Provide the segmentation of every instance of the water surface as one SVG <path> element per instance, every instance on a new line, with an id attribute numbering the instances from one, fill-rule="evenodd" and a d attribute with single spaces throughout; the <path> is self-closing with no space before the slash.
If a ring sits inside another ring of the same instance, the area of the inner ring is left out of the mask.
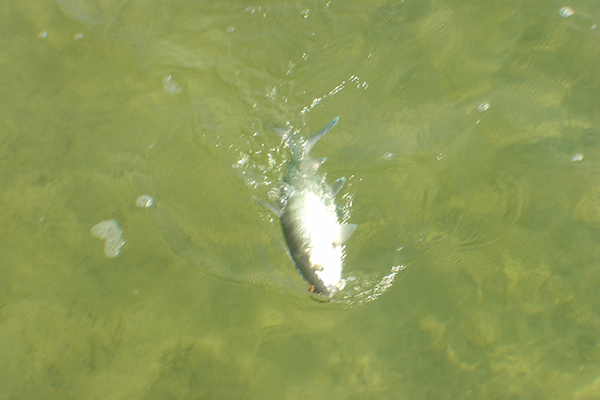
<path id="1" fill-rule="evenodd" d="M 395 1 L 311 1 L 270 3 L 124 0 L 6 0 L 2 6 L 0 157 L 0 355 L 0 398 L 194 399 L 198 398 L 301 399 L 595 399 L 600 390 L 600 311 L 598 258 L 600 254 L 600 149 L 599 114 L 600 15 L 592 1 L 580 0 L 566 4 L 549 1 L 500 2 L 411 0 Z M 314 302 L 287 254 L 278 222 L 254 200 L 268 200 L 277 189 L 289 156 L 286 146 L 268 127 L 288 127 L 310 136 L 337 116 L 341 121 L 313 150 L 315 157 L 328 157 L 322 168 L 331 182 L 343 175 L 349 180 L 337 199 L 345 218 L 360 227 L 346 245 L 345 289 L 332 303 Z M 114 219 L 125 242 L 114 257 L 105 256 L 103 241 L 90 232 L 94 225 Z M 152 207 L 135 206 L 141 195 L 152 196 Z"/>

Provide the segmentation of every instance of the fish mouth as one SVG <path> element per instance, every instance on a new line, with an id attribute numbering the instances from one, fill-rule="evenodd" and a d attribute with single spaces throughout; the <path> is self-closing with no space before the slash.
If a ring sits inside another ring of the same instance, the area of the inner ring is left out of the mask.
<path id="1" fill-rule="evenodd" d="M 314 290 L 314 285 L 310 285 L 308 289 L 311 294 L 311 299 L 318 302 L 322 303 L 326 303 L 331 301 L 332 300 L 334 295 L 337 291 L 338 290 L 330 291 L 326 291 L 320 292 L 315 289 Z"/>
<path id="2" fill-rule="evenodd" d="M 307 290 L 312 293 L 315 300 L 322 301 L 328 301 L 332 299 L 334 295 L 344 289 L 346 282 L 342 279 L 335 285 L 330 285 L 326 286 L 321 282 L 319 286 L 322 286 L 324 290 L 319 290 L 316 285 L 310 285 Z"/>

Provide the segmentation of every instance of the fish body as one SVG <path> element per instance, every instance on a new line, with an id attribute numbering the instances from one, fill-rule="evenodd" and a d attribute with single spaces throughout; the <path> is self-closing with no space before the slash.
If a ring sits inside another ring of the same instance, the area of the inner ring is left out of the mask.
<path id="1" fill-rule="evenodd" d="M 346 178 L 340 178 L 331 185 L 327 185 L 324 176 L 318 173 L 318 167 L 324 163 L 324 159 L 315 160 L 309 157 L 309 152 L 316 142 L 328 132 L 338 121 L 339 117 L 328 124 L 323 130 L 306 140 L 294 141 L 293 138 L 288 139 L 291 149 L 291 156 L 284 180 L 278 207 L 268 207 L 280 217 L 282 229 L 292 258 L 301 274 L 311 284 L 309 290 L 330 297 L 337 291 L 343 288 L 342 274 L 344 254 L 344 243 L 356 229 L 356 224 L 341 224 L 335 202 L 335 196 L 343 186 Z"/>

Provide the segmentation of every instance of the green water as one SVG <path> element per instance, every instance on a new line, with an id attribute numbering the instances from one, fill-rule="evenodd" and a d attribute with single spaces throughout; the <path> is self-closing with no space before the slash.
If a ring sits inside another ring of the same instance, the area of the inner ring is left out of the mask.
<path id="1" fill-rule="evenodd" d="M 600 12 L 592 0 L 556 1 L 314 1 L 261 3 L 181 0 L 4 0 L 1 5 L 0 86 L 0 360 L 0 399 L 598 399 L 600 391 L 600 74 Z M 330 304 L 312 300 L 287 254 L 278 223 L 255 199 L 266 200 L 277 189 L 288 155 L 279 138 L 264 126 L 291 126 L 308 135 L 322 128 L 337 115 L 341 121 L 313 150 L 315 157 L 328 157 L 323 169 L 330 182 L 344 175 L 349 180 L 337 199 L 347 219 L 360 227 L 346 245 L 345 290 Z M 89 233 L 94 224 L 111 219 L 118 221 L 125 243 L 117 257 L 105 257 L 102 241 Z M 154 197 L 152 208 L 135 207 L 141 194 Z M 558 14 L 563 5 L 576 11 L 569 19 Z"/>

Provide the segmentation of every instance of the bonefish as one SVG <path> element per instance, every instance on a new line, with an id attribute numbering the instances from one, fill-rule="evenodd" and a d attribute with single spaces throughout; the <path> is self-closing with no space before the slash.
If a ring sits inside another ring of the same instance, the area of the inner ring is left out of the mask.
<path id="1" fill-rule="evenodd" d="M 330 297 L 337 291 L 343 288 L 342 274 L 343 262 L 345 256 L 343 243 L 354 233 L 357 224 L 341 224 L 334 198 L 346 182 L 344 177 L 338 179 L 331 185 L 327 184 L 324 176 L 318 173 L 319 168 L 326 160 L 309 158 L 309 152 L 316 143 L 320 139 L 338 123 L 338 116 L 322 130 L 308 139 L 296 139 L 292 137 L 287 138 L 291 150 L 291 154 L 277 206 L 264 204 L 279 217 L 284 235 L 292 258 L 301 274 L 310 284 L 309 290 Z"/>

